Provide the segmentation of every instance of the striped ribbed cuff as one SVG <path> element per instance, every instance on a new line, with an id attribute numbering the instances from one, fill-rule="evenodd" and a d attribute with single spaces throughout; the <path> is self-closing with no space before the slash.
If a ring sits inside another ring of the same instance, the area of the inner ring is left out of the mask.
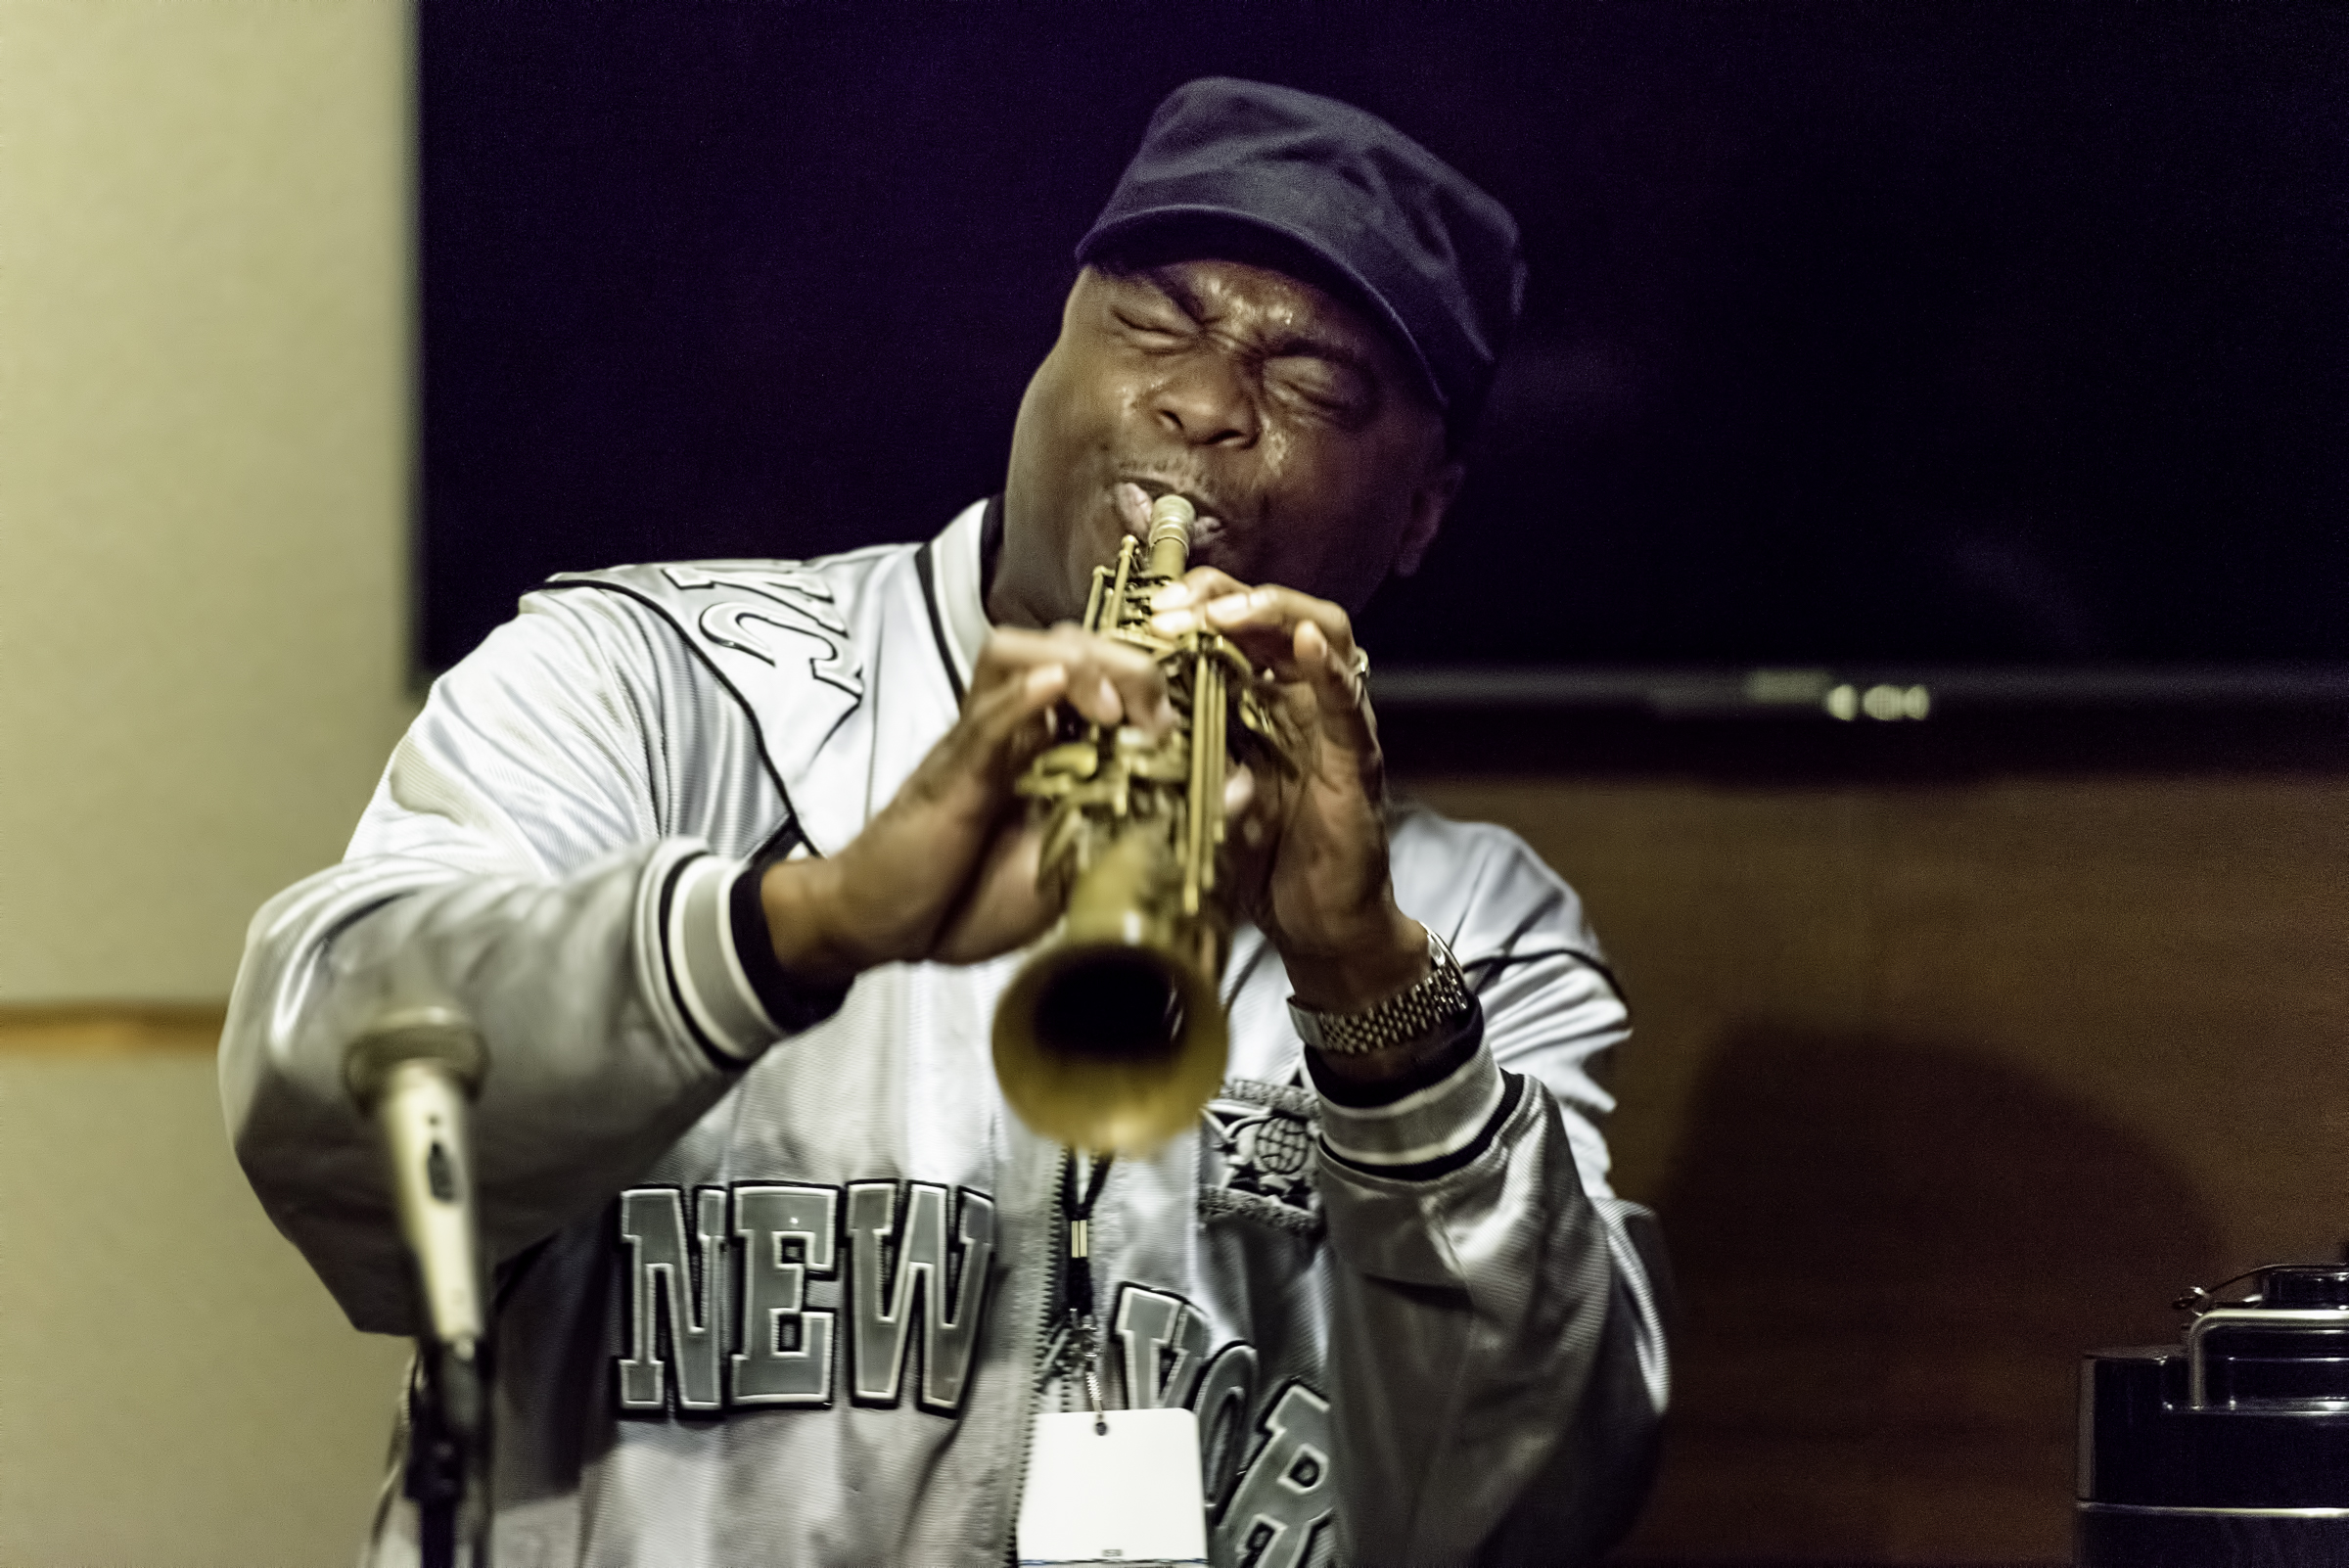
<path id="1" fill-rule="evenodd" d="M 663 896 L 660 919 L 663 954 L 674 1001 L 700 1044 L 722 1065 L 738 1066 L 755 1058 L 787 1032 L 765 1008 L 738 951 L 729 895 L 742 864 L 706 853 L 684 859 L 671 871 Z"/>
<path id="2" fill-rule="evenodd" d="M 1356 1169 L 1386 1176 L 1419 1179 L 1440 1176 L 1469 1163 L 1487 1147 L 1522 1093 L 1522 1080 L 1499 1070 L 1490 1051 L 1480 1045 L 1456 1069 L 1438 1082 L 1383 1106 L 1347 1106 L 1323 1094 L 1319 1110 L 1321 1136 L 1331 1155 Z"/>

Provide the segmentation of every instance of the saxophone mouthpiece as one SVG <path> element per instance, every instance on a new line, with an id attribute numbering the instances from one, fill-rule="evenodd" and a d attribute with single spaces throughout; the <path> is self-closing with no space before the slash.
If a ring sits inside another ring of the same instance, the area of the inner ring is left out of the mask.
<path id="1" fill-rule="evenodd" d="M 1180 539 L 1187 549 L 1189 529 L 1195 519 L 1195 508 L 1184 496 L 1171 493 L 1157 498 L 1151 505 L 1149 542 L 1155 544 L 1164 532 Z"/>
<path id="2" fill-rule="evenodd" d="M 1147 543 L 1151 572 L 1160 576 L 1178 577 L 1183 574 L 1190 543 L 1190 529 L 1196 515 L 1194 505 L 1181 495 L 1170 493 L 1155 500 L 1151 507 Z"/>

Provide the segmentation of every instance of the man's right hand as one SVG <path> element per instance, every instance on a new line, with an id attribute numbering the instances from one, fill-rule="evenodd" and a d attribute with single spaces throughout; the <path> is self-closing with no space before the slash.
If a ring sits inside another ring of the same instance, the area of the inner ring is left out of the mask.
<path id="1" fill-rule="evenodd" d="M 1052 737 L 1050 710 L 1064 700 L 1086 719 L 1106 724 L 1132 723 L 1156 737 L 1175 721 L 1158 663 L 1137 648 L 1064 623 L 1045 631 L 998 628 L 987 642 L 957 723 L 937 743 L 888 805 L 836 856 L 778 861 L 763 874 L 760 893 L 777 959 L 787 973 L 816 986 L 841 986 L 867 968 L 894 961 L 973 962 L 1014 949 L 1040 935 L 1057 915 L 1036 887 L 1039 842 L 1013 788 L 1028 764 Z"/>

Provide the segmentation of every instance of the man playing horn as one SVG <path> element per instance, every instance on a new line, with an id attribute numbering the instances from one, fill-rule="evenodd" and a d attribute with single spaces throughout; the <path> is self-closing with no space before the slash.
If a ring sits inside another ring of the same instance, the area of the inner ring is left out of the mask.
<path id="1" fill-rule="evenodd" d="M 1610 1193 L 1596 1064 L 1626 1037 L 1627 1017 L 1574 895 L 1512 835 L 1389 803 L 1353 610 L 1426 552 L 1461 481 L 1460 452 L 1523 292 L 1515 225 L 1499 205 L 1389 124 L 1327 98 L 1214 78 L 1170 96 L 1079 254 L 1059 336 L 1020 404 L 1004 487 L 927 541 L 799 563 L 736 560 L 561 576 L 441 680 L 392 761 L 344 861 L 281 894 L 254 921 L 222 1050 L 222 1090 L 240 1157 L 269 1210 L 361 1329 L 412 1333 L 415 1316 L 368 1129 L 341 1087 L 344 1048 L 368 1016 L 394 1004 L 454 1006 L 486 1040 L 476 1159 L 496 1307 L 495 1555 L 501 1564 L 1003 1563 L 1014 1543 L 1035 1414 L 1082 1406 L 1195 1411 L 1211 1559 L 1221 1566 L 1584 1560 L 1605 1549 L 1637 1503 L 1665 1393 L 1664 1354 L 1637 1209 Z M 989 1066 L 992 1004 L 1055 910 L 1036 891 L 1035 834 L 1014 786 L 1058 709 L 1156 735 L 1172 720 L 1160 668 L 1140 650 L 1077 629 L 1090 576 L 1170 493 L 1192 503 L 1191 570 L 1151 604 L 1160 630 L 1217 629 L 1263 669 L 1299 740 L 1293 771 L 1250 775 L 1229 797 L 1242 915 L 1224 976 L 1231 1062 L 1194 1133 L 1111 1168 L 1087 1214 L 1082 1268 L 1098 1339 L 1081 1359 L 1055 1341 L 1069 1285 L 1066 1156 L 1007 1114 Z M 414 1561 L 415 1516 L 390 1487 L 369 1561 Z"/>

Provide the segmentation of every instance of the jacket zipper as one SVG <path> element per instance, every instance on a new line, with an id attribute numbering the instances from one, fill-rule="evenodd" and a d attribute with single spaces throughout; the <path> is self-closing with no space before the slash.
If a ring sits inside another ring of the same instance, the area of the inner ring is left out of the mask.
<path id="1" fill-rule="evenodd" d="M 1057 1197 L 1060 1186 L 1072 1177 L 1074 1153 L 1063 1150 L 1061 1177 L 1055 1183 L 1055 1197 L 1046 1230 L 1044 1277 L 1031 1373 L 1024 1383 L 1018 1432 L 1018 1461 L 1014 1469 L 1002 1558 L 1005 1568 L 1017 1568 L 1017 1521 L 1024 1495 L 1026 1474 L 1031 1454 L 1035 1419 L 1048 1370 L 1047 1361 L 1055 1314 L 1061 1298 L 1061 1269 L 1065 1265 L 1067 1221 Z"/>

